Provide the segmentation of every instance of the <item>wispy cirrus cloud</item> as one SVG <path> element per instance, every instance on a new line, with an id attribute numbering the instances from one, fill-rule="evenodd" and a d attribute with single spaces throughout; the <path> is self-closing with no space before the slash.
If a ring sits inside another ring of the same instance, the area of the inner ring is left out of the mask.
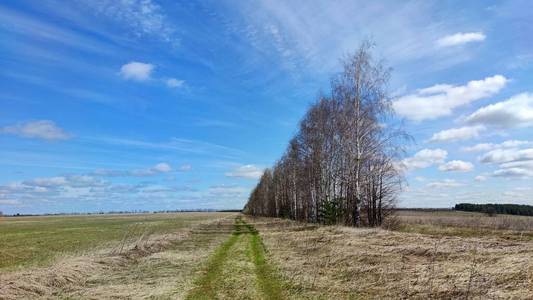
<path id="1" fill-rule="evenodd" d="M 132 0 L 124 1 L 102 0 L 92 1 L 94 0 L 82 0 L 81 3 L 99 15 L 107 17 L 109 21 L 114 23 L 129 31 L 133 35 L 139 37 L 154 37 L 177 46 L 181 42 L 176 33 L 176 28 L 171 22 L 163 8 L 152 0 Z"/>
<path id="2" fill-rule="evenodd" d="M 3 24 L 9 24 L 1 28 L 8 31 L 34 40 L 50 42 L 56 46 L 77 49 L 89 53 L 111 55 L 113 54 L 113 47 L 108 44 L 98 40 L 90 35 L 85 34 L 48 22 L 43 21 L 21 12 L 3 7 L 0 7 L 0 19 Z M 40 56 L 41 59 L 50 59 L 50 56 L 55 57 L 53 52 L 47 51 L 43 48 L 31 47 L 31 49 L 22 48 L 18 50 L 31 51 L 35 54 L 38 48 L 43 51 Z M 61 61 L 65 61 L 65 57 L 61 55 Z"/>
<path id="3" fill-rule="evenodd" d="M 386 5 L 370 2 L 339 1 L 334 5 L 324 2 L 294 1 L 273 1 L 261 0 L 253 3 L 241 2 L 236 6 L 245 22 L 228 21 L 228 29 L 245 37 L 253 47 L 258 50 L 258 54 L 276 53 L 268 59 L 274 59 L 287 69 L 301 71 L 302 68 L 329 72 L 338 66 L 338 58 L 356 49 L 364 38 L 372 37 L 381 48 L 383 55 L 390 61 L 397 63 L 444 54 L 429 46 L 448 32 L 441 22 L 429 17 L 434 7 L 428 3 L 400 2 L 388 1 Z"/>
<path id="4" fill-rule="evenodd" d="M 230 159 L 237 158 L 242 156 L 246 153 L 241 150 L 226 146 L 205 141 L 180 138 L 172 138 L 166 141 L 156 141 L 132 139 L 113 137 L 84 137 L 84 140 L 91 142 L 102 143 L 119 147 L 147 149 L 166 151 L 173 151 L 193 154 L 207 156 L 218 157 Z"/>

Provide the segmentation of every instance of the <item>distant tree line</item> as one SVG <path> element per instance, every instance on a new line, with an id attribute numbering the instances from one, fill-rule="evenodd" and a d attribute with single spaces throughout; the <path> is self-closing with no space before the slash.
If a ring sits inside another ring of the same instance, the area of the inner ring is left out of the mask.
<path id="1" fill-rule="evenodd" d="M 53 216 L 76 215 L 103 215 L 126 214 L 147 214 L 151 213 L 155 214 L 162 213 L 168 213 L 191 212 L 240 212 L 243 210 L 235 209 L 231 209 L 225 210 L 206 208 L 198 208 L 196 209 L 185 209 L 163 210 L 154 211 L 144 210 L 132 210 L 128 211 L 124 210 L 118 211 L 110 211 L 88 212 L 70 212 L 54 213 L 32 214 L 25 214 L 17 213 L 10 215 L 4 215 L 7 216 L 15 217 L 38 216 Z M 0 212 L 0 216 L 2 216 L 2 212 Z"/>
<path id="2" fill-rule="evenodd" d="M 529 205 L 507 204 L 479 204 L 463 203 L 459 203 L 461 204 L 456 204 L 454 209 L 458 211 L 479 212 L 490 214 L 508 214 L 512 215 L 533 216 L 533 206 Z"/>
<path id="3" fill-rule="evenodd" d="M 300 123 L 299 130 L 290 141 L 284 154 L 271 169 L 266 169 L 257 185 L 253 190 L 242 212 L 253 215 L 280 217 L 316 223 L 331 224 L 342 224 L 352 226 L 380 226 L 388 215 L 392 212 L 402 181 L 401 170 L 396 166 L 402 153 L 401 141 L 410 138 L 400 127 L 392 124 L 393 116 L 390 99 L 386 92 L 390 71 L 381 64 L 373 59 L 370 51 L 372 46 L 369 42 L 365 42 L 354 55 L 346 58 L 343 62 L 343 71 L 331 81 L 331 96 L 322 96 L 310 107 Z"/>

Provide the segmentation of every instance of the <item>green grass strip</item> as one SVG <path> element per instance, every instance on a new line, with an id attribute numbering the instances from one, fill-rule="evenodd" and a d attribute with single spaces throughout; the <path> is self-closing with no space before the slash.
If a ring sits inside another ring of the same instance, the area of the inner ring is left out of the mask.
<path id="1" fill-rule="evenodd" d="M 250 240 L 250 248 L 252 253 L 253 261 L 255 265 L 255 270 L 259 286 L 262 293 L 266 299 L 283 299 L 282 294 L 281 282 L 280 282 L 275 270 L 268 264 L 265 258 L 265 249 L 260 236 L 256 229 L 251 225 L 246 224 L 252 236 Z"/>
<path id="2" fill-rule="evenodd" d="M 218 248 L 210 259 L 209 259 L 205 274 L 196 282 L 196 286 L 185 299 L 216 299 L 217 281 L 220 280 L 222 272 L 222 268 L 230 250 L 235 244 L 239 238 L 239 231 L 241 230 L 236 228 L 236 230 L 228 240 Z"/>
<path id="3" fill-rule="evenodd" d="M 234 230 L 231 237 L 220 246 L 210 258 L 207 265 L 206 271 L 200 279 L 196 282 L 196 286 L 185 299 L 217 299 L 216 289 L 218 288 L 217 284 L 222 279 L 223 266 L 231 250 L 238 240 L 241 235 L 250 236 L 249 255 L 255 266 L 255 273 L 257 282 L 264 299 L 283 299 L 282 292 L 281 283 L 275 271 L 267 262 L 265 258 L 265 248 L 258 232 L 253 225 L 247 224 L 240 216 L 235 219 Z"/>

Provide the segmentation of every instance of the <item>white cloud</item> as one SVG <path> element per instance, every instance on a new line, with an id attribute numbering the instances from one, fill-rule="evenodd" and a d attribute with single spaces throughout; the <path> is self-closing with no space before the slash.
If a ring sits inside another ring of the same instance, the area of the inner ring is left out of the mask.
<path id="1" fill-rule="evenodd" d="M 516 161 L 533 160 L 533 148 L 525 149 L 521 150 L 517 149 L 499 149 L 493 150 L 485 154 L 480 157 L 480 161 L 484 163 L 504 163 Z"/>
<path id="2" fill-rule="evenodd" d="M 479 182 L 482 182 L 487 180 L 487 177 L 483 175 L 479 175 L 474 178 L 474 179 Z"/>
<path id="3" fill-rule="evenodd" d="M 532 145 L 533 143 L 529 141 L 513 140 L 509 140 L 499 144 L 489 143 L 482 143 L 467 147 L 463 147 L 461 151 L 468 152 L 479 152 L 505 148 L 514 148 L 523 146 Z"/>
<path id="4" fill-rule="evenodd" d="M 424 149 L 417 152 L 413 157 L 407 158 L 402 161 L 403 166 L 409 170 L 413 169 L 417 169 L 426 168 L 431 166 L 437 164 L 443 163 L 447 156 L 447 151 L 440 149 Z"/>
<path id="5" fill-rule="evenodd" d="M 459 160 L 453 160 L 439 166 L 439 170 L 449 172 L 449 171 L 462 172 L 468 172 L 473 170 L 474 169 L 474 165 L 472 163 Z"/>
<path id="6" fill-rule="evenodd" d="M 432 188 L 451 188 L 463 186 L 464 184 L 452 179 L 443 179 L 445 180 L 431 182 L 427 184 L 427 187 Z"/>
<path id="7" fill-rule="evenodd" d="M 533 170 L 529 170 L 520 168 L 509 168 L 507 169 L 501 169 L 494 171 L 493 176 L 498 177 L 533 177 Z"/>
<path id="8" fill-rule="evenodd" d="M 466 126 L 459 128 L 455 128 L 444 130 L 434 134 L 429 141 L 432 142 L 447 142 L 465 140 L 476 138 L 479 136 L 480 132 L 485 130 L 485 126 Z"/>
<path id="9" fill-rule="evenodd" d="M 495 144 L 489 143 L 481 143 L 473 146 L 464 147 L 463 146 L 462 151 L 467 152 L 476 152 L 487 151 L 493 149 L 494 145 Z"/>
<path id="10" fill-rule="evenodd" d="M 501 148 L 513 148 L 522 146 L 531 145 L 533 144 L 531 141 L 515 140 L 507 140 L 509 141 L 505 141 L 499 145 Z"/>
<path id="11" fill-rule="evenodd" d="M 142 81 L 148 80 L 151 78 L 151 74 L 155 66 L 151 64 L 133 61 L 122 66 L 120 72 L 124 79 L 129 79 L 133 80 Z"/>
<path id="12" fill-rule="evenodd" d="M 521 161 L 516 161 L 508 162 L 500 164 L 500 167 L 505 168 L 517 168 L 528 169 L 533 171 L 533 160 L 519 160 Z"/>
<path id="13" fill-rule="evenodd" d="M 527 93 L 523 93 L 514 96 L 507 100 L 486 106 L 479 109 L 467 117 L 466 121 L 472 124 L 481 124 L 487 126 L 492 126 L 501 128 L 524 127 L 528 127 L 533 126 L 533 94 Z"/>
<path id="14" fill-rule="evenodd" d="M 418 90 L 415 94 L 407 95 L 399 98 L 393 102 L 393 107 L 398 114 L 412 120 L 419 121 L 430 119 L 434 119 L 445 116 L 451 115 L 454 109 L 480 99 L 486 98 L 496 94 L 505 86 L 508 80 L 504 76 L 496 75 L 482 80 L 470 81 L 465 85 L 457 86 L 446 84 L 439 84 L 431 87 Z"/>
<path id="15" fill-rule="evenodd" d="M 472 32 L 468 33 L 458 33 L 451 35 L 446 36 L 439 39 L 436 41 L 437 46 L 442 47 L 456 46 L 472 42 L 479 42 L 484 41 L 486 37 L 483 32 Z"/>
<path id="16" fill-rule="evenodd" d="M 167 86 L 171 88 L 175 88 L 182 87 L 184 83 L 184 80 L 179 80 L 175 78 L 170 78 L 165 81 Z"/>
<path id="17" fill-rule="evenodd" d="M 512 148 L 510 149 L 497 149 L 490 151 L 479 158 L 480 161 L 484 163 L 495 164 L 499 164 L 499 169 L 493 172 L 492 176 L 499 177 L 533 177 L 533 148 L 525 149 Z"/>
<path id="18" fill-rule="evenodd" d="M 230 172 L 225 173 L 225 176 L 230 177 L 234 177 L 252 179 L 258 179 L 262 176 L 263 172 L 263 170 L 254 165 L 249 164 L 251 165 L 245 165 L 237 167 L 237 168 Z"/>
<path id="19" fill-rule="evenodd" d="M 104 203 L 122 205 L 129 203 L 135 205 L 143 202 L 148 203 L 158 203 L 162 205 L 169 204 L 169 208 L 174 208 L 182 203 L 182 199 L 192 199 L 197 195 L 199 200 L 206 199 L 211 195 L 212 200 L 215 196 L 206 191 L 202 194 L 193 188 L 186 186 L 167 186 L 155 183 L 142 182 L 138 183 L 114 183 L 86 175 L 69 175 L 65 176 L 44 177 L 15 182 L 0 186 L 0 205 L 13 203 L 13 205 L 22 203 L 28 207 L 33 207 L 51 212 L 57 212 L 58 204 L 62 206 L 73 207 L 67 203 L 74 201 L 79 203 L 90 202 L 97 206 Z M 229 198 L 238 190 L 234 189 L 231 195 L 231 190 L 225 191 Z M 245 198 L 245 191 L 243 191 L 239 201 L 244 202 Z M 196 205 L 196 202 L 190 205 Z"/>
<path id="20" fill-rule="evenodd" d="M 39 120 L 5 127 L 0 129 L 0 133 L 11 134 L 27 138 L 35 138 L 47 140 L 51 141 L 56 140 L 65 140 L 70 138 L 72 136 L 67 133 L 61 128 L 56 125 L 53 121 L 45 120 Z"/>

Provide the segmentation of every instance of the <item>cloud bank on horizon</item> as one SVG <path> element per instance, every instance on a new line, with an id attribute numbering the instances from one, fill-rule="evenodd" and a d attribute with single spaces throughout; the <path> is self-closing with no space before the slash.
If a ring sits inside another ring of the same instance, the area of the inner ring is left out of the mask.
<path id="1" fill-rule="evenodd" d="M 151 210 L 242 207 L 265 166 L 270 166 L 279 157 L 310 102 L 314 101 L 320 90 L 328 90 L 330 77 L 340 69 L 339 60 L 369 37 L 376 43 L 375 54 L 393 68 L 390 86 L 393 108 L 416 140 L 398 165 L 405 169 L 408 185 L 399 198 L 400 207 L 449 207 L 458 202 L 489 202 L 533 204 L 533 36 L 533 4 L 528 1 L 486 1 L 475 3 L 400 1 L 269 1 L 193 1 L 188 4 L 157 0 L 60 2 L 55 0 L 36 2 L 23 0 L 0 3 L 0 33 L 5 41 L 0 46 L 0 102 L 2 106 L 0 124 L 0 211 L 7 213 L 40 213 L 86 211 Z"/>

